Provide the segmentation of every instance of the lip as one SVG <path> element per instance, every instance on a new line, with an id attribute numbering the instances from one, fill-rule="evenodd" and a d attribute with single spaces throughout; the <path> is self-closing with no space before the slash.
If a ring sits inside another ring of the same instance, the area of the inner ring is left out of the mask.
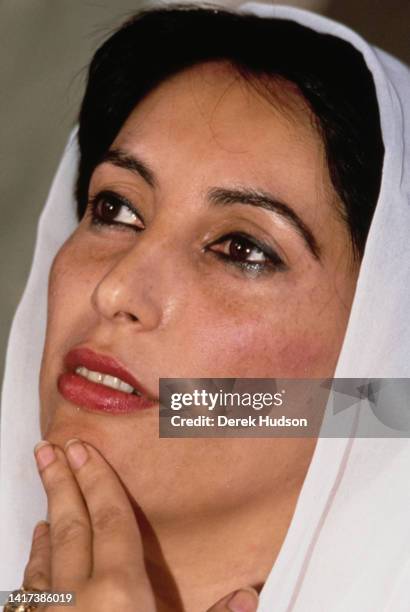
<path id="1" fill-rule="evenodd" d="M 58 390 L 64 398 L 82 408 L 89 411 L 112 414 L 127 414 L 153 407 L 159 401 L 148 393 L 133 375 L 124 368 L 114 357 L 98 353 L 87 347 L 78 347 L 69 351 L 64 359 L 65 371 L 59 375 L 57 383 Z M 92 370 L 117 377 L 134 387 L 141 395 L 131 394 L 91 381 L 76 373 L 75 369 L 80 365 Z"/>

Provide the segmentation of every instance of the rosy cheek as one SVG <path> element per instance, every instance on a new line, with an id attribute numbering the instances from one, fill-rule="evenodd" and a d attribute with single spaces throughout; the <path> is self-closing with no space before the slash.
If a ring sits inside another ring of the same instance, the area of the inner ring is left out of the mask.
<path id="1" fill-rule="evenodd" d="M 321 339 L 314 335 L 305 335 L 302 339 L 299 335 L 295 334 L 284 339 L 275 351 L 275 356 L 277 375 L 278 378 L 285 378 L 289 377 L 302 378 L 319 378 L 331 376 L 333 372 L 336 362 L 338 350 L 334 343 L 330 343 L 325 339 Z"/>
<path id="2" fill-rule="evenodd" d="M 264 321 L 262 316 L 252 320 L 248 318 L 241 323 L 228 318 L 224 322 L 219 315 L 218 325 L 212 317 L 201 319 L 201 327 L 192 327 L 188 336 L 192 339 L 184 354 L 195 351 L 195 347 L 200 347 L 202 376 L 239 377 L 274 377 L 278 378 L 324 376 L 331 375 L 336 356 L 335 345 L 330 338 L 319 337 L 313 332 L 304 334 L 300 329 L 293 327 L 289 321 Z"/>

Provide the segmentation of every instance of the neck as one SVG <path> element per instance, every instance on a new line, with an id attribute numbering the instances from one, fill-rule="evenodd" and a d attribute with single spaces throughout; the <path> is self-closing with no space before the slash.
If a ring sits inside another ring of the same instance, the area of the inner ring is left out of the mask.
<path id="1" fill-rule="evenodd" d="M 171 524 L 154 525 L 143 513 L 141 509 L 135 506 L 136 515 L 142 534 L 147 570 L 156 598 L 159 612 L 195 612 L 207 610 L 220 599 L 239 588 L 250 586 L 260 590 L 273 566 L 289 527 L 300 491 L 313 453 L 315 440 L 309 440 L 309 450 L 303 463 L 298 466 L 297 474 L 285 475 L 280 481 L 274 478 L 271 491 L 249 500 L 242 507 L 237 507 L 228 514 L 224 513 L 202 515 L 196 518 L 182 517 L 179 522 L 175 521 Z"/>

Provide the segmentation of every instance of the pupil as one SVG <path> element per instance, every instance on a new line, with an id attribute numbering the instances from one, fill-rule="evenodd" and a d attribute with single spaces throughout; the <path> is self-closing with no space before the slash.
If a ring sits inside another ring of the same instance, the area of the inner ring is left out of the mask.
<path id="1" fill-rule="evenodd" d="M 229 249 L 229 253 L 231 258 L 237 261 L 246 261 L 252 252 L 254 247 L 246 239 L 242 238 L 236 238 L 231 241 Z"/>
<path id="2" fill-rule="evenodd" d="M 111 202 L 104 200 L 101 204 L 101 214 L 103 218 L 107 220 L 111 220 L 116 216 L 117 212 L 118 205 L 115 204 Z"/>

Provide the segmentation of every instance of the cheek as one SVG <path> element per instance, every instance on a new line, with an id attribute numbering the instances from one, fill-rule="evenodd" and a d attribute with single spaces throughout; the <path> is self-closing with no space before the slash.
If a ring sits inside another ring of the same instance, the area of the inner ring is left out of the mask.
<path id="1" fill-rule="evenodd" d="M 329 355 L 329 347 L 322 343 L 315 335 L 305 334 L 301 335 L 297 330 L 287 329 L 279 330 L 255 320 L 245 328 L 240 330 L 226 326 L 219 333 L 224 334 L 219 342 L 209 342 L 209 335 L 199 340 L 203 347 L 203 353 L 207 360 L 207 369 L 211 368 L 212 376 L 229 377 L 275 377 L 279 378 L 296 377 L 308 377 L 312 371 L 323 366 L 326 361 L 325 356 Z"/>
<path id="2" fill-rule="evenodd" d="M 62 247 L 55 258 L 49 274 L 48 297 L 47 341 L 52 343 L 54 337 L 58 334 L 62 337 L 70 328 L 70 332 L 77 331 L 76 318 L 80 327 L 85 324 L 84 315 L 88 311 L 84 309 L 84 302 L 89 303 L 95 272 L 88 266 L 83 264 L 88 260 L 83 255 L 79 255 L 75 245 L 75 241 L 70 239 Z"/>
<path id="3" fill-rule="evenodd" d="M 178 344 L 179 364 L 187 377 L 235 377 L 318 378 L 332 376 L 341 347 L 348 318 L 352 293 L 350 286 L 336 286 L 325 279 L 310 277 L 308 282 L 295 285 L 286 281 L 279 290 L 248 293 L 242 290 L 240 299 L 225 289 L 217 294 L 210 292 L 197 294 L 196 299 L 189 305 L 184 320 L 182 339 Z M 223 299 L 224 293 L 229 293 L 230 299 Z M 346 300 L 340 299 L 345 294 Z"/>
<path id="4" fill-rule="evenodd" d="M 53 405 L 51 395 L 55 387 L 54 383 L 61 364 L 61 357 L 73 344 L 82 340 L 90 325 L 90 318 L 94 316 L 90 305 L 90 297 L 93 285 L 91 270 L 81 265 L 73 239 L 69 239 L 58 252 L 50 269 L 48 280 L 48 298 L 46 335 L 40 373 L 40 395 L 42 411 L 48 406 Z M 80 261 L 84 261 L 82 256 Z"/>

